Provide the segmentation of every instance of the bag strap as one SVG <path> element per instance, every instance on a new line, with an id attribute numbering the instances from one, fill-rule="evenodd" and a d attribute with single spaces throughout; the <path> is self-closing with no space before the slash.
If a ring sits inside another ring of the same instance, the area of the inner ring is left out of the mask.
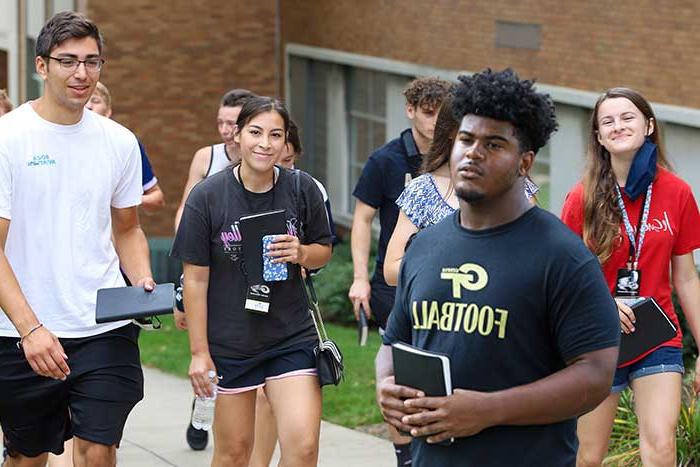
<path id="1" fill-rule="evenodd" d="M 300 181 L 301 177 L 299 169 L 294 169 L 294 188 L 297 216 L 297 231 L 300 241 L 303 240 L 302 217 L 302 210 L 303 204 L 301 200 L 301 192 Z"/>
<path id="2" fill-rule="evenodd" d="M 318 304 L 318 301 L 313 282 L 312 276 L 306 270 L 306 278 L 302 273 L 303 268 L 302 266 L 299 267 L 300 277 L 309 308 L 309 311 L 321 345 L 328 337 Z M 300 180 L 301 177 L 299 169 L 294 169 L 294 189 L 297 207 L 297 216 L 301 217 L 302 210 Z M 301 219 L 298 219 L 298 225 L 301 226 Z M 301 227 L 298 233 L 301 235 Z"/>
<path id="3" fill-rule="evenodd" d="M 313 321 L 321 344 L 326 340 L 328 340 L 328 336 L 318 304 L 318 300 L 316 295 L 312 277 L 308 273 L 304 280 L 304 288 L 306 292 L 307 300 L 309 303 L 309 311 Z"/>

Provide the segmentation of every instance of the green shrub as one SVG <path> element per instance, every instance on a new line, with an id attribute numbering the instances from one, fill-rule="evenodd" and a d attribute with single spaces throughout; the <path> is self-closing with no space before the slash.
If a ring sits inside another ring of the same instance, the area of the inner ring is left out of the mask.
<path id="1" fill-rule="evenodd" d="M 609 455 L 603 464 L 607 466 L 642 466 L 639 449 L 638 421 L 633 409 L 633 393 L 627 389 L 621 396 L 615 419 L 611 438 Z M 677 451 L 677 466 L 688 467 L 700 465 L 700 408 L 692 387 L 694 376 L 690 371 L 684 382 L 680 415 L 676 433 Z"/>
<path id="2" fill-rule="evenodd" d="M 351 303 L 348 297 L 348 292 L 353 280 L 353 268 L 349 238 L 335 246 L 331 259 L 325 268 L 320 271 L 314 278 L 315 287 L 324 319 L 339 324 L 355 324 Z M 370 257 L 370 264 L 373 270 L 374 258 L 376 254 L 376 242 L 373 242 Z"/>

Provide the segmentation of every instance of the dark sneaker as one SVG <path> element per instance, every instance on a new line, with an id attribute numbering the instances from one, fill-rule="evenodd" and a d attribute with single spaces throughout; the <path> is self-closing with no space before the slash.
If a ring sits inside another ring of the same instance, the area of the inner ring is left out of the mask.
<path id="1" fill-rule="evenodd" d="M 208 430 L 203 430 L 197 429 L 190 423 L 187 429 L 186 435 L 186 439 L 189 446 L 192 450 L 199 451 L 203 450 L 207 447 L 208 441 Z"/>
<path id="2" fill-rule="evenodd" d="M 208 431 L 195 428 L 192 424 L 192 415 L 194 411 L 195 401 L 196 403 L 196 396 L 192 401 L 190 422 L 187 429 L 186 434 L 186 439 L 188 444 L 191 449 L 196 451 L 200 451 L 205 449 L 208 443 Z"/>

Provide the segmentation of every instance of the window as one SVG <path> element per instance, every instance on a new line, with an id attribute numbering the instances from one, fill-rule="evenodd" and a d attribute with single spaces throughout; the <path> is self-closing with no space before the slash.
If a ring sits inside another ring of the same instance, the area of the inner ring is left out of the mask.
<path id="1" fill-rule="evenodd" d="M 354 203 L 352 193 L 369 155 L 388 140 L 398 135 L 396 128 L 406 128 L 406 121 L 401 92 L 410 77 L 358 67 L 289 55 L 287 71 L 288 75 L 288 102 L 292 117 L 301 130 L 304 153 L 297 166 L 313 175 L 326 186 L 332 205 L 334 217 L 341 224 L 350 224 Z"/>
<path id="2" fill-rule="evenodd" d="M 539 186 L 539 190 L 536 195 L 538 207 L 549 210 L 551 205 L 551 194 L 550 159 L 550 144 L 547 144 L 539 150 L 535 158 L 535 161 L 530 171 L 530 178 Z"/>
<path id="3" fill-rule="evenodd" d="M 355 186 L 370 153 L 386 142 L 386 74 L 369 70 L 349 67 L 347 73 L 348 97 L 349 145 L 350 150 L 349 167 L 350 178 L 349 183 L 351 191 Z M 354 197 L 349 193 L 348 204 L 352 210 L 354 206 Z"/>
<path id="4" fill-rule="evenodd" d="M 303 149 L 303 154 L 296 164 L 299 168 L 311 174 L 325 185 L 328 183 L 327 168 L 328 151 L 327 146 L 327 77 L 330 65 L 322 62 L 295 57 L 290 57 L 289 65 L 290 89 L 290 110 L 292 118 L 299 128 Z"/>

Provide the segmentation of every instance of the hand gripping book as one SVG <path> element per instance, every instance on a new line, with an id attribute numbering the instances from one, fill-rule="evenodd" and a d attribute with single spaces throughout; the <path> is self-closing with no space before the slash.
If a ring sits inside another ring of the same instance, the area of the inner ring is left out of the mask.
<path id="1" fill-rule="evenodd" d="M 650 297 L 639 301 L 631 306 L 636 319 L 635 327 L 635 331 L 629 334 L 622 334 L 621 337 L 618 365 L 623 365 L 636 359 L 641 355 L 649 350 L 658 346 L 674 337 L 677 331 L 675 326 L 662 309 L 653 298 Z"/>
<path id="2" fill-rule="evenodd" d="M 453 391 L 451 377 L 450 360 L 447 355 L 425 350 L 401 342 L 392 344 L 392 352 L 395 382 L 396 384 L 422 390 L 427 396 L 436 397 L 451 395 Z M 440 445 L 450 445 L 455 439 L 441 441 Z M 409 432 L 403 435 L 410 436 Z"/>
<path id="3" fill-rule="evenodd" d="M 263 237 L 267 235 L 276 235 L 287 234 L 286 223 L 285 210 L 274 210 L 247 216 L 240 217 L 239 227 L 242 239 L 242 254 L 245 272 L 247 278 L 248 284 L 253 285 L 262 284 L 265 282 L 263 278 Z"/>

